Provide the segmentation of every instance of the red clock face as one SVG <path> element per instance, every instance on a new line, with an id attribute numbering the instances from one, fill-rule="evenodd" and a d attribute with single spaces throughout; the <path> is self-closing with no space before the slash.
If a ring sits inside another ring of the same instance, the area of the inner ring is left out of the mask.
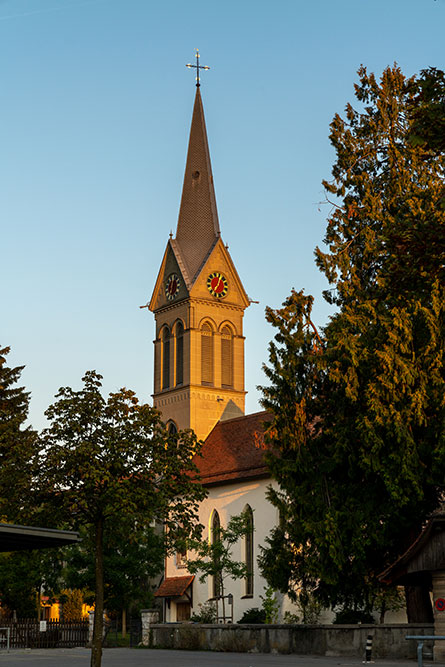
<path id="1" fill-rule="evenodd" d="M 214 272 L 210 274 L 207 280 L 207 287 L 210 293 L 213 297 L 220 298 L 225 297 L 228 291 L 228 282 L 224 275 L 219 272 Z"/>
<path id="2" fill-rule="evenodd" d="M 165 293 L 168 300 L 173 300 L 177 295 L 179 291 L 180 286 L 180 282 L 179 277 L 175 274 L 171 274 L 166 281 L 165 286 Z"/>

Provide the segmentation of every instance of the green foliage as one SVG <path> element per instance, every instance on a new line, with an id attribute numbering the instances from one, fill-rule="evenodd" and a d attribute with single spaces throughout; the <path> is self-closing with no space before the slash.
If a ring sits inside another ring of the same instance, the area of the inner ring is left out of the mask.
<path id="1" fill-rule="evenodd" d="M 259 561 L 270 585 L 297 598 L 296 590 L 314 594 L 323 604 L 350 606 L 370 611 L 376 603 L 377 575 L 404 550 L 416 535 L 429 512 L 436 508 L 441 498 L 445 473 L 444 403 L 444 283 L 445 212 L 442 207 L 445 155 L 428 153 L 408 141 L 415 79 L 406 79 L 396 66 L 385 70 L 380 83 L 362 67 L 355 90 L 359 109 L 347 105 L 345 118 L 336 115 L 331 125 L 331 141 L 336 151 L 332 182 L 323 182 L 332 206 L 325 238 L 328 251 L 316 250 L 316 262 L 331 284 L 324 297 L 338 309 L 319 337 L 311 320 L 312 298 L 294 290 L 279 310 L 266 309 L 266 318 L 276 330 L 265 372 L 270 384 L 263 388 L 263 404 L 274 416 L 267 435 L 271 448 L 267 461 L 280 490 L 269 489 L 269 498 L 280 511 L 281 522 L 271 534 Z"/>
<path id="2" fill-rule="evenodd" d="M 198 605 L 198 611 L 193 614 L 190 619 L 192 622 L 199 623 L 211 624 L 217 622 L 217 609 L 215 601 L 210 600 Z"/>
<path id="3" fill-rule="evenodd" d="M 54 591 L 58 591 L 61 579 L 63 566 L 63 549 L 58 549 L 21 551 L 0 554 L 0 577 L 2 612 L 10 614 L 16 611 L 18 618 L 39 618 L 39 613 L 40 588 L 44 587 L 49 597 L 54 597 Z"/>
<path id="4" fill-rule="evenodd" d="M 313 625 L 318 624 L 320 616 L 323 610 L 323 605 L 311 591 L 301 591 L 296 602 L 297 609 L 301 614 L 301 622 L 304 624 L 311 624 Z"/>
<path id="5" fill-rule="evenodd" d="M 264 609 L 254 608 L 245 611 L 241 619 L 237 622 L 240 624 L 262 624 L 266 623 L 266 613 Z"/>
<path id="6" fill-rule="evenodd" d="M 169 435 L 157 411 L 146 404 L 140 404 L 134 393 L 126 389 L 110 394 L 106 401 L 101 394 L 101 376 L 90 370 L 83 379 L 84 387 L 77 392 L 69 387 L 61 388 L 56 396 L 57 401 L 45 412 L 51 426 L 41 434 L 40 451 L 36 473 L 42 497 L 52 507 L 57 518 L 75 526 L 84 526 L 90 531 L 95 561 L 95 619 L 92 654 L 92 667 L 99 667 L 101 663 L 104 592 L 104 535 L 119 524 L 128 528 L 127 537 L 131 534 L 130 527 L 144 528 L 154 521 L 164 523 L 168 529 L 180 524 L 195 535 L 199 534 L 196 518 L 198 504 L 205 496 L 205 491 L 196 481 L 197 468 L 192 462 L 192 457 L 199 448 L 195 437 L 189 430 Z"/>
<path id="7" fill-rule="evenodd" d="M 274 589 L 269 586 L 265 590 L 265 596 L 260 595 L 260 599 L 262 600 L 262 609 L 265 615 L 265 623 L 268 624 L 278 623 L 278 618 L 279 606 L 277 601 L 275 597 L 275 593 Z"/>
<path id="8" fill-rule="evenodd" d="M 293 613 L 289 611 L 286 611 L 283 616 L 283 623 L 285 624 L 289 624 L 293 625 L 301 623 L 300 622 L 300 617 L 296 614 Z"/>
<path id="9" fill-rule="evenodd" d="M 251 528 L 250 516 L 246 511 L 239 515 L 231 516 L 226 528 L 219 526 L 219 539 L 211 540 L 188 540 L 188 546 L 194 553 L 194 557 L 188 560 L 187 567 L 190 573 L 200 572 L 199 580 L 203 583 L 209 576 L 218 578 L 220 586 L 221 595 L 224 596 L 226 578 L 239 579 L 246 578 L 248 573 L 246 563 L 234 560 L 232 554 L 232 548 L 241 538 L 247 535 Z"/>
<path id="10" fill-rule="evenodd" d="M 384 624 L 385 614 L 388 612 L 397 612 L 405 608 L 406 602 L 405 590 L 399 586 L 379 586 L 381 587 L 376 587 L 373 607 L 379 614 L 379 622 Z"/>
<path id="11" fill-rule="evenodd" d="M 413 82 L 412 89 L 414 97 L 410 110 L 410 125 L 408 137 L 413 146 L 419 145 L 426 151 L 445 152 L 445 72 L 432 67 L 421 71 L 421 76 Z"/>
<path id="12" fill-rule="evenodd" d="M 65 621 L 72 621 L 82 619 L 83 593 L 80 589 L 64 589 L 61 593 L 59 600 L 62 604 L 62 619 Z"/>
<path id="13" fill-rule="evenodd" d="M 23 370 L 24 366 L 12 368 L 7 366 L 7 356 L 10 351 L 10 347 L 0 348 L 0 516 L 1 520 L 18 523 L 29 518 L 35 508 L 31 498 L 32 468 L 31 463 L 36 450 L 36 434 L 31 427 L 25 425 L 28 416 L 29 402 L 29 394 L 21 387 L 16 386 Z"/>
<path id="14" fill-rule="evenodd" d="M 153 595 L 149 581 L 162 571 L 165 552 L 162 533 L 156 532 L 149 526 L 140 526 L 126 522 L 106 525 L 104 532 L 103 556 L 104 564 L 104 605 L 108 612 L 119 612 L 125 608 L 129 613 L 137 612 L 142 608 L 150 608 L 153 603 Z M 69 587 L 93 591 L 95 583 L 94 537 L 91 530 L 81 527 L 80 533 L 82 542 L 65 549 L 65 581 Z M 85 597 L 85 602 L 94 603 L 94 594 Z"/>

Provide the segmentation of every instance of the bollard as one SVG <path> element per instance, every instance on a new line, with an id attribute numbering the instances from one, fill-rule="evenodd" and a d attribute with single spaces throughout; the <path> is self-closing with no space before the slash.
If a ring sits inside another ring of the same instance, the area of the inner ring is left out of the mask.
<path id="1" fill-rule="evenodd" d="M 372 663 L 372 647 L 373 639 L 372 635 L 368 635 L 367 637 L 365 649 L 365 659 L 362 664 Z"/>

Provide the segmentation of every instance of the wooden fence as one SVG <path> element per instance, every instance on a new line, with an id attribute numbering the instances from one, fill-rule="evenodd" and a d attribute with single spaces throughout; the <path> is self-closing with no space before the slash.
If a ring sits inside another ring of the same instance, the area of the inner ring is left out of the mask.
<path id="1" fill-rule="evenodd" d="M 65 622 L 67 621 L 46 621 L 46 629 L 42 631 L 40 622 L 33 619 L 22 619 L 17 621 L 5 620 L 0 620 L 0 627 L 10 629 L 10 648 L 71 648 L 79 646 L 85 646 L 88 642 L 88 633 L 89 623 L 88 619 L 84 620 Z M 6 633 L 0 631 L 3 636 Z M 2 641 L 1 646 L 5 645 Z"/>

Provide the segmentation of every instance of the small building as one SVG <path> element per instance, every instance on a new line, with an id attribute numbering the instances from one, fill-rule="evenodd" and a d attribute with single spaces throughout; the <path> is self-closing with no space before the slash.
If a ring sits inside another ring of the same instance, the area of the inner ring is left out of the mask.
<path id="1" fill-rule="evenodd" d="M 419 586 L 427 593 L 431 590 L 433 603 L 432 612 L 434 623 L 434 635 L 445 636 L 445 510 L 441 509 L 432 515 L 419 535 L 406 551 L 389 567 L 379 577 L 382 583 Z M 445 640 L 435 642 L 434 650 L 434 661 L 445 662 Z"/>

